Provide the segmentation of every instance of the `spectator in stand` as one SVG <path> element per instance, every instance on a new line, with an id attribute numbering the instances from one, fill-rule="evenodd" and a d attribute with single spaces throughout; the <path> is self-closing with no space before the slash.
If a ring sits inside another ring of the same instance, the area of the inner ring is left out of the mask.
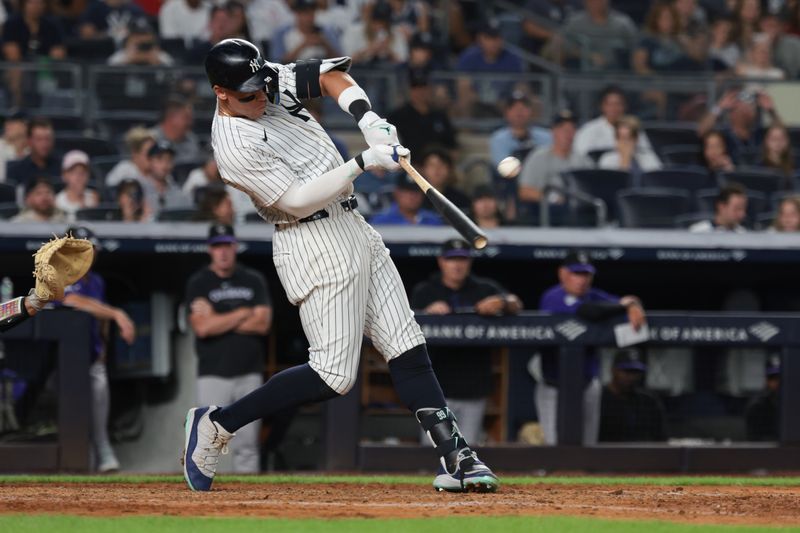
<path id="1" fill-rule="evenodd" d="M 730 183 L 721 189 L 715 201 L 715 213 L 713 219 L 700 221 L 689 227 L 689 231 L 693 233 L 701 233 L 722 232 L 743 233 L 747 231 L 742 225 L 747 215 L 747 195 L 744 187 L 736 183 Z"/>
<path id="2" fill-rule="evenodd" d="M 198 211 L 193 220 L 198 221 L 206 221 L 224 225 L 233 226 L 235 222 L 236 216 L 232 200 L 225 187 L 221 185 L 209 187 L 202 196 Z"/>
<path id="3" fill-rule="evenodd" d="M 366 19 L 365 12 L 369 7 L 369 3 L 359 0 L 359 2 L 349 2 L 346 0 L 317 0 L 317 10 L 315 16 L 317 24 L 331 29 L 339 40 L 353 27 L 355 22 Z M 289 12 L 289 19 L 286 23 L 291 23 L 291 12 Z"/>
<path id="4" fill-rule="evenodd" d="M 617 351 L 613 360 L 611 381 L 602 389 L 599 433 L 598 442 L 648 442 L 663 441 L 667 439 L 664 408 L 657 398 L 641 388 L 647 367 L 637 349 L 631 348 Z"/>
<path id="5" fill-rule="evenodd" d="M 158 41 L 157 36 L 147 20 L 143 18 L 133 20 L 123 41 L 122 48 L 113 53 L 107 60 L 108 65 L 113 66 L 171 66 L 174 62 L 172 57 L 161 49 Z"/>
<path id="6" fill-rule="evenodd" d="M 708 25 L 706 13 L 704 8 L 698 4 L 697 0 L 673 0 L 673 4 L 675 8 L 680 29 L 680 36 L 693 39 L 699 36 L 705 36 L 708 31 Z"/>
<path id="7" fill-rule="evenodd" d="M 457 108 L 461 116 L 474 117 L 489 115 L 493 117 L 499 115 L 500 111 L 497 105 L 503 95 L 510 94 L 514 84 L 510 81 L 493 81 L 485 77 L 480 82 L 467 74 L 520 74 L 524 70 L 522 61 L 505 47 L 499 24 L 496 20 L 491 19 L 484 22 L 478 29 L 475 44 L 466 49 L 459 57 L 455 68 L 463 75 L 457 80 Z"/>
<path id="8" fill-rule="evenodd" d="M 551 126 L 553 145 L 540 147 L 525 158 L 518 180 L 518 198 L 524 202 L 540 202 L 546 186 L 554 186 L 563 189 L 567 186 L 560 174 L 565 171 L 578 168 L 590 168 L 594 166 L 593 161 L 587 156 L 579 154 L 574 150 L 573 143 L 576 131 L 576 118 L 570 110 L 562 110 L 555 115 Z M 563 203 L 564 199 L 562 195 L 556 192 L 547 198 L 550 203 Z"/>
<path id="9" fill-rule="evenodd" d="M 787 183 L 784 189 L 789 189 L 794 188 L 788 180 L 795 173 L 795 162 L 788 131 L 782 124 L 773 124 L 766 131 L 762 148 L 761 157 L 758 163 L 759 166 L 774 170 L 782 174 L 787 177 Z"/>
<path id="10" fill-rule="evenodd" d="M 404 171 L 398 174 L 393 196 L 395 201 L 387 209 L 372 216 L 370 223 L 374 225 L 404 225 L 437 226 L 442 225 L 441 219 L 435 212 L 422 208 L 425 196 L 421 190 L 416 184 Z"/>
<path id="11" fill-rule="evenodd" d="M 795 2 L 789 4 L 787 17 L 788 23 L 787 28 L 787 32 L 792 35 L 800 37 L 800 2 Z"/>
<path id="12" fill-rule="evenodd" d="M 407 41 L 417 32 L 431 32 L 431 8 L 428 2 L 420 0 L 387 0 L 392 8 L 392 25 L 395 27 L 403 34 Z"/>
<path id="13" fill-rule="evenodd" d="M 522 43 L 527 50 L 533 53 L 541 53 L 550 56 L 543 48 L 558 34 L 559 29 L 571 15 L 578 12 L 582 5 L 582 0 L 527 0 L 525 7 L 526 15 L 522 24 L 524 35 Z"/>
<path id="14" fill-rule="evenodd" d="M 141 183 L 144 193 L 145 202 L 156 216 L 163 209 L 184 208 L 192 206 L 191 199 L 184 194 L 181 189 L 175 182 L 172 176 L 174 165 L 174 150 L 170 144 L 162 142 L 157 142 L 151 146 L 148 152 L 149 164 L 149 172 Z"/>
<path id="15" fill-rule="evenodd" d="M 627 102 L 623 91 L 618 86 L 609 86 L 600 93 L 600 109 L 601 115 L 596 118 L 585 123 L 575 134 L 573 149 L 579 155 L 586 156 L 595 151 L 615 149 L 615 136 L 614 125 L 626 112 Z M 639 138 L 637 147 L 640 153 L 652 153 L 653 149 L 646 133 L 642 132 Z"/>
<path id="16" fill-rule="evenodd" d="M 506 125 L 492 133 L 490 140 L 490 154 L 493 166 L 496 167 L 505 157 L 514 156 L 522 162 L 529 153 L 538 148 L 548 146 L 552 143 L 552 136 L 550 130 L 535 125 L 538 115 L 538 102 L 535 103 L 529 95 L 522 91 L 513 91 L 507 101 L 504 114 Z"/>
<path id="17" fill-rule="evenodd" d="M 370 6 L 367 18 L 344 34 L 342 41 L 342 53 L 352 58 L 354 64 L 366 66 L 389 66 L 396 65 L 406 62 L 408 57 L 408 42 L 404 35 L 391 24 L 392 11 L 388 1 L 380 0 Z"/>
<path id="18" fill-rule="evenodd" d="M 412 160 L 416 162 L 417 158 L 430 148 L 434 146 L 441 146 L 453 152 L 457 147 L 456 132 L 447 113 L 435 106 L 428 73 L 425 69 L 412 69 L 408 71 L 409 87 L 408 101 L 400 107 L 388 113 L 387 120 L 397 128 L 399 139 L 411 152 Z"/>
<path id="19" fill-rule="evenodd" d="M 35 176 L 27 180 L 24 187 L 24 209 L 10 220 L 13 222 L 41 222 L 60 223 L 68 221 L 66 215 L 55 206 L 55 191 L 53 183 L 49 176 L 44 175 L 42 176 Z"/>
<path id="20" fill-rule="evenodd" d="M 182 187 L 182 191 L 187 198 L 194 198 L 195 190 L 199 187 L 213 187 L 219 185 L 224 185 L 216 161 L 212 155 L 209 155 L 203 164 L 190 171 L 187 178 Z M 232 202 L 233 210 L 238 217 L 242 218 L 248 213 L 255 212 L 256 210 L 251 198 L 248 194 L 231 186 L 225 185 L 225 188 Z"/>
<path id="21" fill-rule="evenodd" d="M 788 79 L 797 79 L 800 75 L 800 40 L 797 36 L 788 34 L 786 21 L 788 17 L 785 11 L 776 11 L 768 10 L 762 17 L 759 24 L 760 30 L 769 37 L 772 46 L 771 55 L 775 66 L 783 71 Z"/>
<path id="22" fill-rule="evenodd" d="M 28 125 L 27 132 L 28 155 L 23 158 L 8 165 L 6 181 L 12 184 L 23 184 L 37 176 L 42 175 L 49 176 L 54 183 L 61 178 L 61 157 L 54 153 L 55 141 L 52 123 L 46 118 L 39 117 L 31 120 Z"/>
<path id="23" fill-rule="evenodd" d="M 660 0 L 653 4 L 647 16 L 644 33 L 633 53 L 632 61 L 634 70 L 640 75 L 663 74 L 668 74 L 676 72 L 698 70 L 701 66 L 688 55 L 679 37 L 681 29 L 679 16 L 677 10 L 673 4 L 666 0 Z M 663 91 L 658 93 L 664 95 Z"/>
<path id="24" fill-rule="evenodd" d="M 233 22 L 228 8 L 223 6 L 215 5 L 210 9 L 209 16 L 208 25 L 205 31 L 200 34 L 205 37 L 199 37 L 193 40 L 187 45 L 188 49 L 187 54 L 187 63 L 191 64 L 195 63 L 199 64 L 203 62 L 206 55 L 213 46 L 224 39 L 236 37 L 232 27 Z"/>
<path id="25" fill-rule="evenodd" d="M 224 4 L 230 16 L 231 26 L 230 30 L 234 37 L 242 38 L 249 41 L 252 40 L 250 33 L 247 17 L 246 9 L 243 3 L 237 0 L 230 0 Z"/>
<path id="26" fill-rule="evenodd" d="M 416 285 L 412 293 L 411 302 L 412 309 L 430 314 L 443 315 L 458 313 L 473 313 L 484 316 L 516 315 L 523 307 L 521 300 L 493 280 L 471 275 L 472 262 L 469 243 L 459 238 L 446 241 L 437 260 L 439 270 L 427 280 Z M 432 365 L 441 385 L 448 405 L 456 417 L 464 438 L 469 442 L 481 442 L 483 420 L 488 398 L 492 391 L 491 372 L 491 352 L 485 347 L 444 347 L 430 346 L 429 351 Z"/>
<path id="27" fill-rule="evenodd" d="M 246 3 L 246 19 L 249 24 L 248 30 L 253 42 L 261 43 L 266 41 L 270 42 L 278 30 L 293 23 L 294 17 L 289 5 L 292 2 L 285 0 L 252 0 Z"/>
<path id="28" fill-rule="evenodd" d="M 773 100 L 767 93 L 762 91 L 740 90 L 733 89 L 726 91 L 717 103 L 698 123 L 698 136 L 702 138 L 707 133 L 716 127 L 721 119 L 727 117 L 728 123 L 721 131 L 724 137 L 728 152 L 734 164 L 742 164 L 744 160 L 756 154 L 763 140 L 766 129 L 762 126 L 761 114 L 766 113 L 773 124 L 782 124 L 781 120 L 776 111 Z"/>
<path id="29" fill-rule="evenodd" d="M 417 33 L 410 39 L 407 65 L 408 69 L 421 69 L 429 71 L 434 70 L 446 70 L 446 64 L 437 57 L 433 36 L 429 33 Z"/>
<path id="30" fill-rule="evenodd" d="M 272 39 L 270 55 L 274 60 L 283 63 L 290 63 L 306 59 L 333 57 L 342 55 L 336 35 L 331 29 L 317 25 L 315 18 L 317 7 L 317 0 L 293 0 L 291 4 L 295 17 L 294 23 L 279 30 Z"/>
<path id="31" fill-rule="evenodd" d="M 63 33 L 59 23 L 46 14 L 47 9 L 45 0 L 25 0 L 21 2 L 20 13 L 13 15 L 2 26 L 2 42 L 3 58 L 8 62 L 17 63 L 25 61 L 29 62 L 65 59 L 66 53 Z M 6 74 L 8 89 L 16 107 L 22 107 L 29 104 L 26 92 L 33 92 L 37 97 L 42 89 L 36 87 L 27 87 L 21 70 L 11 69 Z M 5 15 L 4 8 L 1 13 Z"/>
<path id="32" fill-rule="evenodd" d="M 487 229 L 493 229 L 502 226 L 508 225 L 500 210 L 496 196 L 493 189 L 490 185 L 479 185 L 474 189 L 470 210 L 472 219 L 480 228 Z"/>
<path id="33" fill-rule="evenodd" d="M 122 160 L 113 167 L 105 177 L 105 184 L 109 187 L 113 187 L 128 179 L 132 179 L 141 182 L 149 172 L 149 166 L 148 151 L 155 142 L 154 136 L 148 129 L 141 126 L 137 126 L 132 128 L 125 134 L 124 141 L 129 153 L 129 158 Z"/>
<path id="34" fill-rule="evenodd" d="M 109 37 L 113 39 L 117 46 L 121 46 L 130 29 L 130 24 L 135 20 L 146 16 L 140 7 L 128 0 L 103 0 L 92 2 L 84 13 L 79 28 L 79 34 L 82 39 L 93 39 Z"/>
<path id="35" fill-rule="evenodd" d="M 782 199 L 778 208 L 777 215 L 772 224 L 767 231 L 770 232 L 800 232 L 800 196 L 794 195 Z"/>
<path id="36" fill-rule="evenodd" d="M 620 170 L 630 172 L 635 185 L 639 182 L 642 173 L 663 168 L 661 162 L 653 152 L 640 152 L 638 140 L 641 129 L 641 123 L 636 117 L 627 115 L 620 118 L 615 125 L 616 148 L 603 154 L 598 162 L 598 168 Z"/>
<path id="37" fill-rule="evenodd" d="M 638 32 L 635 23 L 626 15 L 611 9 L 608 0 L 584 0 L 584 10 L 571 15 L 561 30 L 559 41 L 561 64 L 576 65 L 583 70 L 627 69 L 629 50 L 633 50 Z"/>
<path id="38" fill-rule="evenodd" d="M 194 39 L 203 40 L 208 37 L 208 29 L 211 4 L 203 0 L 166 0 L 160 9 L 158 17 L 159 36 L 163 39 L 183 39 L 187 47 Z"/>
<path id="39" fill-rule="evenodd" d="M 5 121 L 3 127 L 3 133 L 0 139 L 0 182 L 6 182 L 6 173 L 8 164 L 19 160 L 26 156 L 28 151 L 27 131 L 28 127 L 28 117 L 26 113 L 22 111 L 16 111 L 8 116 Z"/>
<path id="40" fill-rule="evenodd" d="M 140 181 L 135 179 L 124 179 L 116 188 L 116 198 L 120 213 L 122 222 L 147 222 L 152 220 L 152 210 L 149 205 L 145 202 L 143 189 Z"/>
<path id="41" fill-rule="evenodd" d="M 737 41 L 734 36 L 735 19 L 728 15 L 721 15 L 714 20 L 711 27 L 709 51 L 708 51 L 712 69 L 716 71 L 732 71 L 740 61 L 741 54 L 741 50 Z"/>
<path id="42" fill-rule="evenodd" d="M 596 270 L 585 252 L 574 251 L 567 254 L 558 270 L 559 284 L 550 288 L 542 295 L 539 307 L 541 311 L 557 314 L 575 315 L 586 320 L 597 321 L 619 315 L 626 315 L 631 326 L 637 330 L 646 323 L 645 312 L 638 297 L 631 295 L 620 297 L 608 293 L 592 286 Z M 528 368 L 536 380 L 535 402 L 546 445 L 557 445 L 557 416 L 559 371 L 557 353 L 552 350 L 543 350 L 539 356 L 532 358 Z M 599 358 L 597 352 L 591 352 L 584 358 L 584 404 L 583 445 L 592 445 L 597 442 L 600 419 L 601 389 L 599 378 Z"/>
<path id="43" fill-rule="evenodd" d="M 160 122 L 153 128 L 152 133 L 157 142 L 165 142 L 170 144 L 175 151 L 175 158 L 177 162 L 188 161 L 195 161 L 202 157 L 199 140 L 192 130 L 193 118 L 193 105 L 191 101 L 173 96 L 168 98 L 162 108 Z"/>
<path id="44" fill-rule="evenodd" d="M 73 150 L 65 153 L 62 164 L 62 177 L 65 187 L 55 196 L 55 204 L 58 209 L 64 212 L 70 222 L 75 221 L 75 214 L 80 209 L 91 207 L 96 207 L 99 203 L 99 196 L 96 190 L 87 187 L 90 176 L 89 165 L 90 161 L 89 157 L 85 152 L 78 150 Z"/>
<path id="45" fill-rule="evenodd" d="M 471 202 L 468 196 L 458 188 L 458 177 L 451 157 L 446 150 L 439 148 L 432 148 L 420 157 L 420 172 L 431 184 L 435 188 L 457 206 L 464 211 L 468 210 Z M 426 195 L 423 207 L 434 212 L 435 208 Z"/>
<path id="46" fill-rule="evenodd" d="M 724 136 L 720 131 L 712 130 L 705 134 L 701 140 L 702 146 L 702 151 L 700 157 L 700 162 L 711 174 L 715 175 L 724 172 L 730 172 L 736 169 L 728 152 Z"/>
<path id="47" fill-rule="evenodd" d="M 766 382 L 764 391 L 750 401 L 745 410 L 745 416 L 747 440 L 752 441 L 777 441 L 780 437 L 780 418 L 781 400 L 780 396 L 781 380 L 781 364 L 779 355 L 768 356 L 765 372 Z"/>
<path id="48" fill-rule="evenodd" d="M 754 36 L 758 31 L 758 23 L 761 17 L 761 0 L 736 0 L 734 11 L 734 17 L 736 21 L 734 28 L 734 39 L 743 51 L 750 46 Z"/>
<path id="49" fill-rule="evenodd" d="M 753 35 L 750 45 L 746 48 L 743 60 L 738 63 L 734 71 L 738 77 L 743 78 L 781 80 L 786 77 L 785 71 L 775 66 L 772 60 L 772 42 L 770 36 L 765 33 L 758 33 Z"/>

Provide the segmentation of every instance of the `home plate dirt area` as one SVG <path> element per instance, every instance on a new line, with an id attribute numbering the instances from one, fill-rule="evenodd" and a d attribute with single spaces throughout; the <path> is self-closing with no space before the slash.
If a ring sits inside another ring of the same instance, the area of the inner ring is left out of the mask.
<path id="1" fill-rule="evenodd" d="M 7 483 L 0 484 L 0 514 L 66 514 L 88 516 L 217 516 L 296 518 L 407 518 L 453 516 L 563 515 L 632 520 L 646 519 L 709 524 L 800 525 L 800 487 L 720 486 L 573 485 L 540 483 L 527 485 L 504 485 L 496 494 L 456 494 L 435 492 L 432 488 L 417 484 L 278 483 L 274 484 L 235 482 L 219 483 L 209 493 L 193 493 L 180 483 Z"/>

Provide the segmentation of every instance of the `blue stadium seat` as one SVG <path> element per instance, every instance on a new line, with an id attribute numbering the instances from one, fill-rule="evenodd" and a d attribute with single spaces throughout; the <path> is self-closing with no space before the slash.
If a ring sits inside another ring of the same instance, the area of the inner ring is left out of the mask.
<path id="1" fill-rule="evenodd" d="M 90 137 L 80 134 L 74 134 L 68 135 L 56 133 L 55 144 L 59 151 L 63 153 L 72 150 L 82 150 L 88 154 L 90 158 L 104 156 L 113 156 L 118 155 L 118 149 L 113 143 L 105 139 L 97 137 Z"/>
<path id="2" fill-rule="evenodd" d="M 641 177 L 641 187 L 661 187 L 682 189 L 694 192 L 701 189 L 710 188 L 717 186 L 716 178 L 701 167 L 676 167 L 666 169 L 651 171 L 643 173 Z"/>
<path id="3" fill-rule="evenodd" d="M 660 155 L 663 148 L 678 145 L 696 145 L 699 141 L 695 126 L 685 126 L 665 125 L 663 126 L 646 126 L 645 131 L 655 151 Z"/>
<path id="4" fill-rule="evenodd" d="M 165 222 L 170 221 L 174 222 L 183 221 L 183 222 L 192 221 L 197 213 L 197 209 L 193 207 L 191 208 L 182 208 L 164 209 L 159 212 L 157 219 L 160 222 Z"/>
<path id="5" fill-rule="evenodd" d="M 604 201 L 608 210 L 608 221 L 618 220 L 616 196 L 618 191 L 631 187 L 631 174 L 625 171 L 602 169 L 577 169 L 562 173 L 567 184 L 567 188 L 599 199 Z"/>
<path id="6" fill-rule="evenodd" d="M 746 189 L 756 191 L 762 192 L 768 195 L 784 190 L 794 189 L 794 181 L 793 177 L 789 177 L 769 170 L 758 168 L 747 168 L 731 172 L 722 173 L 719 178 L 723 184 L 734 182 L 743 185 Z"/>
<path id="7" fill-rule="evenodd" d="M 19 208 L 15 202 L 2 202 L 0 205 L 0 219 L 9 219 L 18 214 Z"/>
<path id="8" fill-rule="evenodd" d="M 79 209 L 76 213 L 76 219 L 79 221 L 117 221 L 122 219 L 121 213 L 117 204 L 101 204 L 96 207 Z"/>
<path id="9" fill-rule="evenodd" d="M 691 196 L 690 191 L 672 188 L 639 188 L 622 190 L 617 193 L 617 200 L 621 226 L 631 228 L 674 228 L 676 217 L 686 214 L 690 210 L 691 204 Z"/>
<path id="10" fill-rule="evenodd" d="M 665 146 L 661 149 L 660 154 L 663 161 L 667 166 L 677 166 L 696 165 L 700 164 L 701 158 L 701 147 L 699 143 L 696 144 L 686 144 Z"/>
<path id="11" fill-rule="evenodd" d="M 16 203 L 16 188 L 14 185 L 6 183 L 0 183 L 0 203 Z"/>

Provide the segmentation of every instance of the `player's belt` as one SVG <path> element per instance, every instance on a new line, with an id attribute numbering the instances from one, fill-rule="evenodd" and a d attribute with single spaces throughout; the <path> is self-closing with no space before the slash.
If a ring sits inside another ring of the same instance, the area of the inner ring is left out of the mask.
<path id="1" fill-rule="evenodd" d="M 298 220 L 297 223 L 304 223 L 327 218 L 331 215 L 324 208 L 308 216 Z M 358 207 L 358 203 L 357 198 L 353 195 L 346 199 L 346 200 L 339 202 L 344 211 L 350 211 Z M 280 229 L 289 225 L 290 224 L 276 224 L 276 228 Z"/>

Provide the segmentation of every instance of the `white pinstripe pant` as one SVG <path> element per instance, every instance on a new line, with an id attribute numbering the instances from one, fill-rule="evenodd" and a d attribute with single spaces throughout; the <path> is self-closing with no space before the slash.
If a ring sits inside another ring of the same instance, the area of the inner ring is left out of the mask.
<path id="1" fill-rule="evenodd" d="M 337 202 L 326 207 L 330 218 L 289 226 L 276 231 L 273 240 L 273 257 L 278 275 L 290 301 L 298 306 L 304 331 L 310 343 L 309 354 L 310 365 L 330 387 L 340 394 L 348 392 L 356 381 L 363 335 L 368 336 L 387 362 L 412 348 L 426 341 L 411 311 L 402 281 L 379 234 L 356 212 L 345 212 Z"/>

